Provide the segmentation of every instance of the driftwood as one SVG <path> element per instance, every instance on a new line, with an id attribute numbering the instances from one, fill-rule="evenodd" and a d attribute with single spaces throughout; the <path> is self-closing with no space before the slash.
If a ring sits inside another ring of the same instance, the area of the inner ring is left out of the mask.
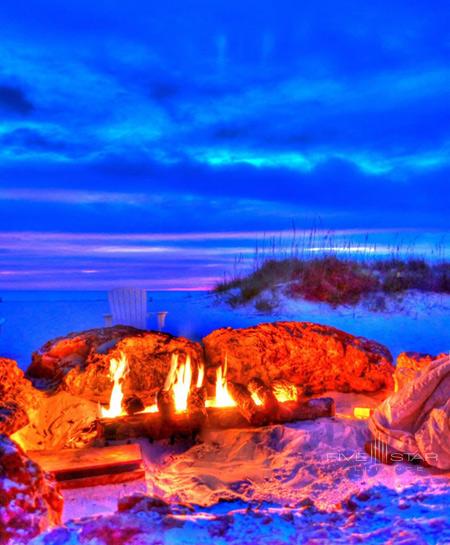
<path id="1" fill-rule="evenodd" d="M 201 428 L 203 420 L 194 414 L 190 414 L 186 411 L 171 414 L 169 419 L 165 418 L 159 413 L 142 413 L 130 416 L 128 415 L 111 419 L 103 418 L 97 420 L 97 438 L 99 442 L 145 437 L 155 440 L 179 437 L 187 437 L 195 435 Z"/>
<path id="2" fill-rule="evenodd" d="M 120 445 L 102 448 L 66 449 L 55 451 L 29 451 L 28 455 L 46 471 L 53 473 L 61 488 L 74 488 L 121 483 L 143 478 L 145 474 L 140 446 L 136 444 L 130 445 Z"/>
<path id="3" fill-rule="evenodd" d="M 161 388 L 158 392 L 156 396 L 156 401 L 158 408 L 159 413 L 160 413 L 162 418 L 166 419 L 170 419 L 173 414 L 175 414 L 175 402 L 172 390 L 168 390 Z"/>
<path id="4" fill-rule="evenodd" d="M 206 409 L 205 405 L 206 399 L 206 391 L 205 387 L 198 387 L 191 390 L 188 400 L 188 410 L 190 414 L 195 414 L 200 413 L 206 419 Z"/>
<path id="5" fill-rule="evenodd" d="M 314 399 L 299 401 L 290 401 L 279 403 L 279 409 L 274 421 L 278 423 L 286 423 L 290 422 L 314 419 L 322 417 L 331 417 L 335 415 L 335 401 L 331 398 L 314 398 Z"/>
<path id="6" fill-rule="evenodd" d="M 264 414 L 255 403 L 247 387 L 239 383 L 233 382 L 228 382 L 228 390 L 231 396 L 236 402 L 238 410 L 249 424 L 256 425 L 261 425 L 264 421 Z"/>
<path id="7" fill-rule="evenodd" d="M 250 393 L 257 396 L 262 401 L 262 405 L 258 407 L 261 414 L 263 414 L 265 418 L 268 422 L 273 419 L 273 415 L 278 413 L 279 407 L 279 403 L 273 392 L 272 388 L 271 388 L 260 379 L 254 376 L 249 382 L 247 387 Z"/>
<path id="8" fill-rule="evenodd" d="M 132 396 L 127 397 L 124 402 L 124 407 L 127 414 L 132 415 L 144 410 L 145 406 L 143 402 L 139 397 L 135 395 L 130 395 Z"/>
<path id="9" fill-rule="evenodd" d="M 203 427 L 207 429 L 220 429 L 241 428 L 249 427 L 249 422 L 246 420 L 237 407 L 207 407 L 207 417 Z"/>
<path id="10" fill-rule="evenodd" d="M 232 386 L 233 390 L 232 394 L 238 403 L 238 407 L 207 407 L 204 412 L 200 411 L 173 413 L 168 420 L 160 413 L 143 413 L 130 416 L 122 416 L 114 419 L 102 418 L 97 421 L 97 435 L 99 443 L 109 441 L 145 437 L 154 440 L 179 437 L 192 437 L 202 429 L 217 429 L 240 428 L 267 423 L 265 415 L 254 403 L 249 393 L 253 408 L 250 404 L 248 397 L 244 395 L 240 398 L 236 393 L 241 390 Z M 270 423 L 276 424 L 334 416 L 335 412 L 334 400 L 330 398 L 317 398 L 306 401 L 290 401 L 278 404 L 278 410 L 272 415 Z M 240 407 L 237 397 L 242 400 Z"/>

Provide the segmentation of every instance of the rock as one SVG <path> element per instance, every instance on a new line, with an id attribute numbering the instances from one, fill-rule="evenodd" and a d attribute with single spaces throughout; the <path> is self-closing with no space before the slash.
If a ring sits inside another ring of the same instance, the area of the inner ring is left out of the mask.
<path id="1" fill-rule="evenodd" d="M 33 354 L 32 364 L 26 373 L 37 386 L 59 390 L 65 389 L 72 394 L 92 401 L 109 402 L 112 386 L 109 371 L 111 358 L 119 358 L 121 353 L 126 354 L 129 364 L 129 373 L 124 377 L 123 386 L 125 396 L 137 394 L 147 404 L 153 404 L 155 391 L 163 384 L 170 367 L 170 361 L 173 353 L 184 355 L 190 355 L 194 370 L 203 359 L 202 348 L 200 344 L 181 337 L 175 337 L 165 333 L 141 330 L 126 326 L 116 326 L 109 328 L 92 329 L 81 333 L 74 333 L 62 338 L 58 338 L 48 342 L 37 352 Z"/>
<path id="2" fill-rule="evenodd" d="M 30 381 L 26 379 L 23 372 L 15 361 L 7 358 L 0 358 L 0 433 L 10 435 L 22 427 L 27 425 L 29 420 L 29 416 L 37 408 L 42 397 L 41 393 L 35 389 Z"/>
<path id="3" fill-rule="evenodd" d="M 61 391 L 51 395 L 43 396 L 39 408 L 30 415 L 30 424 L 22 428 L 13 435 L 12 439 L 27 450 L 56 450 L 66 448 L 79 448 L 91 445 L 97 435 L 95 421 L 98 415 L 98 404 L 72 395 L 67 392 Z"/>
<path id="4" fill-rule="evenodd" d="M 0 434 L 10 435 L 27 425 L 29 422 L 28 416 L 24 409 L 17 403 L 13 401 L 6 401 L 4 402 L 0 402 Z"/>
<path id="5" fill-rule="evenodd" d="M 5 545 L 17 545 L 28 544 L 31 539 L 49 527 L 61 523 L 63 501 L 56 482 L 50 475 L 43 472 L 39 466 L 28 458 L 19 446 L 5 435 L 0 435 L 0 544 Z"/>
<path id="6" fill-rule="evenodd" d="M 429 354 L 416 352 L 403 352 L 398 356 L 394 375 L 394 379 L 396 384 L 396 388 L 400 389 L 407 383 L 413 379 L 434 360 L 446 355 L 447 354 L 442 354 L 435 356 Z"/>
<path id="7" fill-rule="evenodd" d="M 121 326 L 116 326 L 109 328 L 94 329 L 79 333 L 74 333 L 48 341 L 36 352 L 32 356 L 32 362 L 26 373 L 31 380 L 38 385 L 44 385 L 46 389 L 57 387 L 72 368 L 83 368 L 89 355 L 93 350 L 99 353 L 105 353 L 112 348 L 123 338 L 139 331 L 131 327 Z M 109 347 L 106 351 L 105 346 Z"/>
<path id="8" fill-rule="evenodd" d="M 445 355 L 446 354 L 441 354 L 437 356 L 430 355 L 430 354 L 415 352 L 403 352 L 397 357 L 396 369 L 403 368 L 407 368 L 412 369 L 416 371 L 420 371 L 426 367 L 434 360 Z"/>
<path id="9" fill-rule="evenodd" d="M 373 392 L 383 388 L 393 388 L 393 374 L 392 357 L 388 349 L 379 343 L 348 334 L 332 327 L 304 322 L 279 322 L 259 325 L 243 329 L 224 328 L 215 331 L 203 339 L 209 379 L 213 380 L 214 369 L 222 364 L 227 354 L 229 379 L 246 384 L 253 376 L 257 376 L 267 383 L 280 379 L 287 380 L 302 388 L 305 394 L 314 394 L 330 390 L 346 392 Z"/>
<path id="10" fill-rule="evenodd" d="M 37 393 L 33 388 L 32 383 L 26 379 L 23 372 L 18 366 L 16 361 L 6 358 L 0 358 L 0 399 L 2 402 L 11 401 L 16 401 L 20 406 L 30 405 L 34 405 L 33 400 Z"/>

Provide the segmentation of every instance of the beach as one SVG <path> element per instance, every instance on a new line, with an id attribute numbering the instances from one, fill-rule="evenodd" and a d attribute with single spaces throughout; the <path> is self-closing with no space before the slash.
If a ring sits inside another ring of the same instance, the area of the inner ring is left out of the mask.
<path id="1" fill-rule="evenodd" d="M 148 291 L 148 309 L 151 314 L 164 309 L 168 314 L 164 331 L 196 340 L 200 339 L 219 327 L 245 327 L 259 323 L 287 320 L 308 321 L 336 327 L 352 334 L 375 340 L 387 346 L 395 358 L 401 351 L 413 351 L 429 353 L 435 355 L 450 350 L 450 295 L 438 294 L 408 293 L 403 299 L 384 312 L 371 311 L 362 305 L 334 308 L 324 303 L 314 303 L 301 300 L 282 300 L 280 307 L 270 314 L 260 313 L 252 305 L 232 308 L 213 293 L 205 291 Z M 25 370 L 31 361 L 31 354 L 50 339 L 70 333 L 104 326 L 104 314 L 109 312 L 107 291 L 1 291 L 0 318 L 6 318 L 0 334 L 0 354 L 18 361 L 21 368 Z M 149 316 L 148 328 L 153 329 L 157 327 L 156 313 Z"/>

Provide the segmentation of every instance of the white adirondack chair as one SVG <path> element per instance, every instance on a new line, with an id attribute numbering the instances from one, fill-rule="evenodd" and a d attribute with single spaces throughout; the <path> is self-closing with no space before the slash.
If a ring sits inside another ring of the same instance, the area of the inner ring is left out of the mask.
<path id="1" fill-rule="evenodd" d="M 105 326 L 108 327 L 118 324 L 132 326 L 141 329 L 146 329 L 149 316 L 156 313 L 150 313 L 147 310 L 147 291 L 143 289 L 131 288 L 118 288 L 108 292 L 108 298 L 111 314 L 104 314 Z M 157 317 L 158 329 L 162 330 L 164 326 L 167 312 L 165 311 L 156 312 Z"/>

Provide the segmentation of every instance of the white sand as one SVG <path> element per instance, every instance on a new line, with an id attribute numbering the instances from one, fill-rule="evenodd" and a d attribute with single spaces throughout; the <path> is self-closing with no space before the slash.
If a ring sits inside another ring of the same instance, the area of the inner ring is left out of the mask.
<path id="1" fill-rule="evenodd" d="M 147 491 L 171 501 L 189 502 L 197 505 L 188 534 L 193 540 L 196 533 L 206 531 L 207 521 L 225 513 L 234 513 L 234 518 L 226 542 L 249 542 L 254 539 L 264 543 L 265 524 L 259 517 L 246 519 L 251 528 L 249 541 L 240 541 L 238 526 L 245 523 L 245 506 L 258 506 L 257 512 L 272 516 L 285 539 L 280 537 L 280 543 L 289 543 L 289 535 L 303 525 L 311 539 L 319 539 L 333 516 L 342 522 L 343 528 L 339 530 L 351 543 L 355 535 L 373 539 L 370 543 L 385 543 L 393 536 L 402 534 L 410 540 L 417 536 L 422 536 L 417 543 L 439 543 L 432 537 L 450 531 L 448 516 L 450 474 L 410 465 L 385 466 L 368 458 L 363 449 L 365 441 L 369 438 L 367 422 L 345 417 L 353 406 L 375 406 L 379 401 L 362 395 L 335 394 L 337 401 L 337 409 L 341 417 L 254 429 L 230 430 L 205 433 L 200 444 L 191 446 L 180 443 L 170 446 L 163 442 L 152 444 L 141 442 L 145 454 Z M 65 492 L 65 519 L 86 516 L 90 513 L 106 513 L 114 511 L 117 497 L 144 488 L 142 483 Z M 345 529 L 349 515 L 344 503 L 351 496 L 366 491 L 357 507 L 367 515 L 353 521 L 354 527 Z M 186 534 L 173 531 L 169 543 L 197 543 L 188 539 Z M 286 522 L 286 512 L 294 513 L 297 518 L 295 524 Z M 314 504 L 314 512 L 303 513 L 305 501 Z M 313 519 L 308 525 L 305 516 Z M 414 543 L 407 540 L 396 543 Z"/>

